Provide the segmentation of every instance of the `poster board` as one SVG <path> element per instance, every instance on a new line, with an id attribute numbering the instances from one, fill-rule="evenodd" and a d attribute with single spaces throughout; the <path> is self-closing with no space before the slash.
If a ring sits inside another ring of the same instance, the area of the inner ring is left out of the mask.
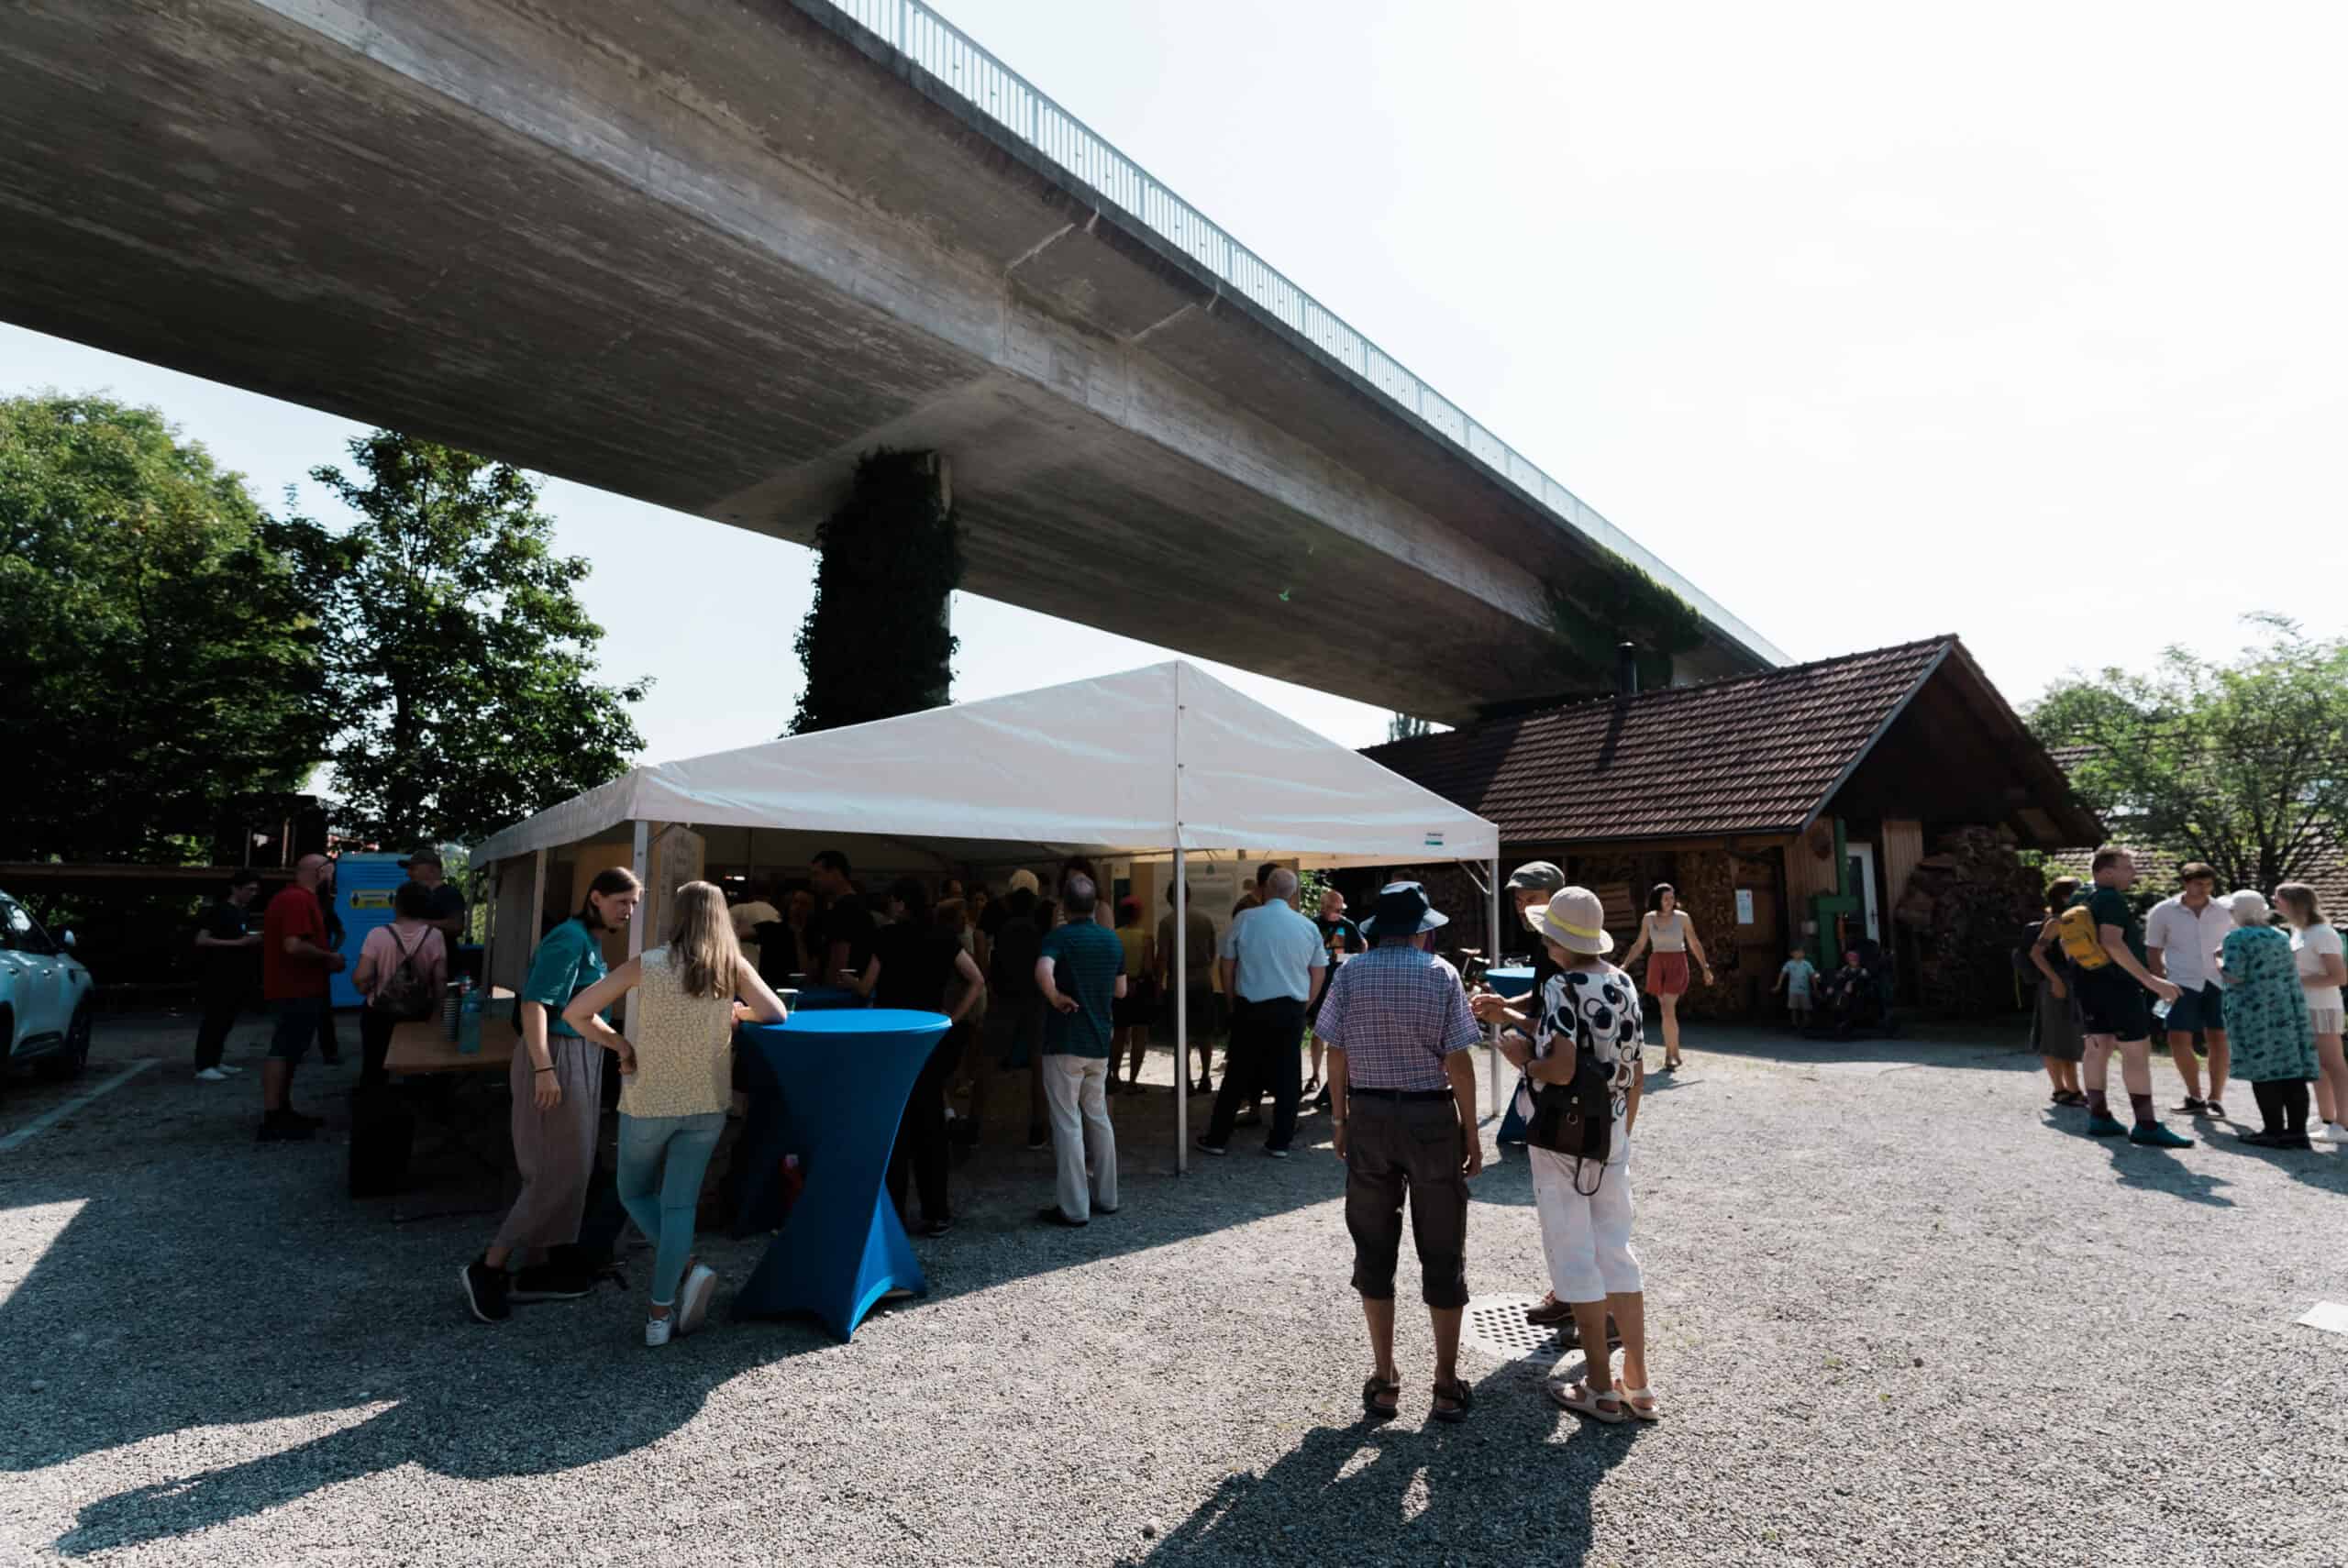
<path id="1" fill-rule="evenodd" d="M 349 978 L 366 934 L 393 920 L 393 893 L 409 877 L 397 854 L 345 852 L 337 857 L 333 904 L 345 933 L 338 950 L 346 958 L 346 969 L 330 977 L 330 1006 L 337 1009 L 357 1008 L 364 1002 Z"/>

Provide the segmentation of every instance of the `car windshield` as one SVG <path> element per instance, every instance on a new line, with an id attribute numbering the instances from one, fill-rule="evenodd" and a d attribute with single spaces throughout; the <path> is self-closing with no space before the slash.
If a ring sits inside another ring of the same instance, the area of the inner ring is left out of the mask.
<path id="1" fill-rule="evenodd" d="M 57 950 L 43 929 L 22 906 L 5 895 L 0 895 L 0 949 L 32 954 L 52 954 Z"/>

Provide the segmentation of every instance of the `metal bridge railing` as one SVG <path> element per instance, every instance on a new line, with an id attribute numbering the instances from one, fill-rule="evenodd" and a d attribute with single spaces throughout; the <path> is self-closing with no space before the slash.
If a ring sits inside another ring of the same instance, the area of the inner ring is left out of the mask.
<path id="1" fill-rule="evenodd" d="M 1680 594 L 1719 630 L 1773 664 L 1789 662 L 1782 652 L 1390 356 L 920 0 L 825 0 L 1100 195 L 1194 259 L 1225 284 L 1298 333 L 1521 490 L 1568 525 Z"/>

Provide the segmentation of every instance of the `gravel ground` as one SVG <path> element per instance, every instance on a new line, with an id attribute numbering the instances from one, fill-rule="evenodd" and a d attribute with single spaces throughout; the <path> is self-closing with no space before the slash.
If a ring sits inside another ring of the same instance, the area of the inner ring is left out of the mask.
<path id="1" fill-rule="evenodd" d="M 2348 1560 L 2348 1340 L 2292 1324 L 2317 1299 L 2348 1300 L 2348 1155 L 2255 1154 L 2220 1139 L 2175 1155 L 2095 1142 L 2055 1125 L 2032 1060 L 1984 1033 L 1834 1049 L 1762 1033 L 1690 1034 L 1690 1068 L 1649 1097 L 1635 1156 L 1661 1426 L 1586 1428 L 1540 1397 L 1548 1361 L 1462 1356 L 1480 1402 L 1464 1427 L 1428 1423 L 1425 1317 L 1403 1311 L 1404 1419 L 1380 1430 L 1356 1421 L 1366 1361 L 1324 1118 L 1307 1119 L 1295 1160 L 1257 1158 L 1252 1136 L 1176 1182 L 1166 1092 L 1119 1100 L 1124 1211 L 1069 1233 L 1027 1223 L 1048 1194 L 1047 1154 L 988 1149 L 958 1174 L 958 1229 L 920 1247 L 934 1289 L 836 1346 L 810 1326 L 722 1320 L 758 1243 L 704 1244 L 725 1278 L 710 1332 L 647 1353 L 633 1296 L 523 1308 L 495 1329 L 465 1319 L 454 1276 L 493 1221 L 390 1214 L 490 1200 L 481 1182 L 383 1204 L 345 1198 L 338 1129 L 310 1146 L 254 1146 L 255 1077 L 216 1087 L 189 1080 L 185 1021 L 105 1025 L 88 1079 L 71 1087 L 12 1081 L 0 1099 L 0 1137 L 150 1056 L 159 1063 L 0 1158 L 0 1560 L 120 1563 L 446 1562 L 1733 1564 L 2335 1564 Z M 1537 1294 L 1542 1266 L 1525 1168 L 1516 1151 L 1477 1180 L 1468 1272 L 1479 1295 Z M 354 1074 L 349 1066 L 305 1077 L 313 1109 Z M 248 1024 L 229 1058 L 257 1068 L 263 1032 Z"/>

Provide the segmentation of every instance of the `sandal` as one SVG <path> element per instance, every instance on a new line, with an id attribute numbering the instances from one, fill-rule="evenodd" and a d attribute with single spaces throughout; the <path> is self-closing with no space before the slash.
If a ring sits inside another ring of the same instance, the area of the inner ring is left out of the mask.
<path id="1" fill-rule="evenodd" d="M 1554 1382 L 1545 1382 L 1545 1390 L 1553 1402 L 1571 1412 L 1605 1424 L 1619 1424 L 1625 1419 L 1621 1396 L 1611 1387 L 1604 1391 L 1592 1391 L 1585 1381 L 1578 1381 L 1569 1386 L 1562 1386 Z"/>
<path id="2" fill-rule="evenodd" d="M 1362 1393 L 1364 1410 L 1373 1420 L 1390 1420 L 1399 1414 L 1399 1397 L 1401 1386 L 1399 1381 L 1388 1382 L 1373 1375 L 1364 1383 Z M 1392 1396 L 1394 1403 L 1389 1404 L 1380 1402 L 1382 1396 Z"/>
<path id="3" fill-rule="evenodd" d="M 1639 1421 L 1652 1423 L 1660 1421 L 1662 1418 L 1658 1404 L 1649 1388 L 1619 1389 L 1619 1403 L 1626 1415 Z"/>
<path id="4" fill-rule="evenodd" d="M 1430 1413 L 1433 1419 L 1449 1424 L 1458 1424 L 1466 1419 L 1473 1406 L 1473 1390 L 1462 1380 L 1455 1377 L 1448 1385 L 1437 1382 L 1433 1388 L 1434 1402 L 1431 1407 Z M 1452 1408 L 1446 1410 L 1442 1404 L 1443 1399 L 1451 1401 Z"/>

